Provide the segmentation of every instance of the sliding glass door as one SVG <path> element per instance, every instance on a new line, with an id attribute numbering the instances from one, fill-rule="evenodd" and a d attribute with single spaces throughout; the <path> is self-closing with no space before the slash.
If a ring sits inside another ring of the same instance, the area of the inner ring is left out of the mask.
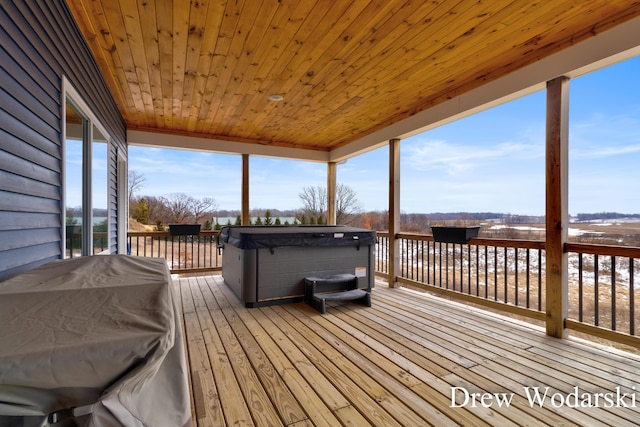
<path id="1" fill-rule="evenodd" d="M 65 133 L 63 154 L 64 158 L 64 205 L 65 219 L 64 223 L 65 241 L 64 258 L 109 253 L 109 139 L 76 93 L 67 86 L 65 92 Z"/>

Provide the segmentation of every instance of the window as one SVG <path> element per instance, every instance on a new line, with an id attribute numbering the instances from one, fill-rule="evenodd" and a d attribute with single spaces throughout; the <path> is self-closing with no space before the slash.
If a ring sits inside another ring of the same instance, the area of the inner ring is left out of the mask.
<path id="1" fill-rule="evenodd" d="M 70 258 L 79 256 L 109 253 L 109 212 L 108 208 L 109 194 L 108 174 L 109 168 L 109 138 L 86 105 L 65 79 L 63 85 L 65 108 L 65 124 L 63 152 L 64 162 L 64 225 L 65 241 L 64 258 Z"/>

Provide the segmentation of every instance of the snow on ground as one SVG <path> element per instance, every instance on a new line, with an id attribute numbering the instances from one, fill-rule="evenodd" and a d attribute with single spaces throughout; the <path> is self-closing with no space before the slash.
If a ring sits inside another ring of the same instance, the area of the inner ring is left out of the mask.
<path id="1" fill-rule="evenodd" d="M 491 230 L 514 229 L 520 231 L 526 231 L 545 232 L 545 227 L 527 226 L 520 226 L 498 225 L 494 225 L 488 228 Z M 605 233 L 603 232 L 587 230 L 570 227 L 568 231 L 569 236 L 597 235 L 604 235 Z M 603 224 L 597 224 L 600 225 L 605 225 Z M 612 225 L 611 223 L 607 225 Z"/>

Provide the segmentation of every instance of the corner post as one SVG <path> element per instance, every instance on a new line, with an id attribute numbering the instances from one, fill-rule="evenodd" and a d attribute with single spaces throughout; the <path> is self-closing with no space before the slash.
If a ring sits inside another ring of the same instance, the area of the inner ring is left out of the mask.
<path id="1" fill-rule="evenodd" d="M 564 249 L 568 236 L 568 122 L 569 96 L 569 79 L 565 77 L 560 77 L 547 82 L 546 121 L 546 271 L 546 331 L 547 335 L 560 338 L 566 337 L 565 321 L 568 314 L 568 268 L 567 255 Z"/>
<path id="2" fill-rule="evenodd" d="M 389 142 L 389 229 L 389 243 L 388 248 L 389 252 L 388 267 L 389 276 L 388 281 L 390 287 L 397 287 L 396 276 L 400 270 L 400 243 L 396 236 L 400 231 L 400 139 L 391 139 Z"/>
<path id="3" fill-rule="evenodd" d="M 336 162 L 328 162 L 327 177 L 327 212 L 326 225 L 336 225 L 336 188 L 337 166 Z"/>
<path id="4" fill-rule="evenodd" d="M 241 223 L 244 227 L 244 225 L 250 225 L 249 196 L 249 154 L 242 154 L 242 178 L 241 201 Z"/>

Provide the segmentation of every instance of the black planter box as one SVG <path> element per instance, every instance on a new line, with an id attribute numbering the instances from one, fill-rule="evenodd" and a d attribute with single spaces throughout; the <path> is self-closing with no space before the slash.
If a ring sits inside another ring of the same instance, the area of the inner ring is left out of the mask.
<path id="1" fill-rule="evenodd" d="M 171 235 L 173 236 L 200 235 L 201 224 L 169 224 L 169 230 Z"/>
<path id="2" fill-rule="evenodd" d="M 440 242 L 464 244 L 468 243 L 469 239 L 477 237 L 479 232 L 480 226 L 459 227 L 449 226 L 435 226 L 431 227 L 435 242 Z"/>

